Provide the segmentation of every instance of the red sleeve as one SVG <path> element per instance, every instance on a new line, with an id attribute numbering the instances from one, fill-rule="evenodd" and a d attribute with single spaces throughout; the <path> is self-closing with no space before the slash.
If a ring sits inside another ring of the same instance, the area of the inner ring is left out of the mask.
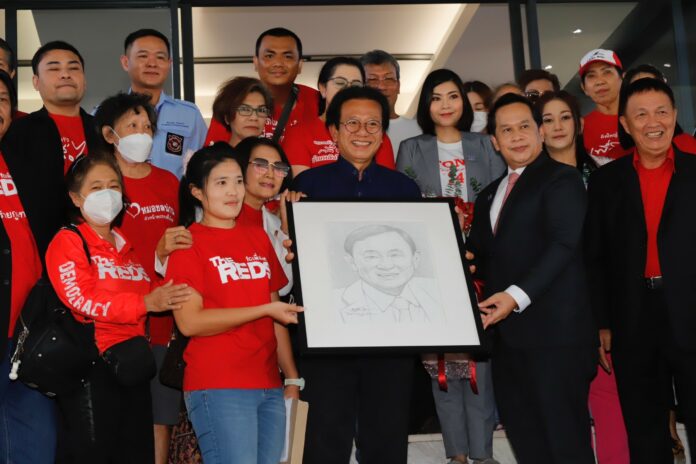
<path id="1" fill-rule="evenodd" d="M 176 250 L 169 257 L 166 275 L 164 281 L 168 282 L 173 279 L 174 284 L 186 284 L 193 288 L 198 292 L 202 294 L 204 289 L 203 268 L 201 264 L 201 258 L 193 248 Z"/>
<path id="2" fill-rule="evenodd" d="M 388 136 L 385 131 L 383 138 L 382 143 L 377 152 L 375 160 L 379 165 L 392 169 L 395 169 L 394 154 L 392 145 L 390 140 Z"/>
<path id="3" fill-rule="evenodd" d="M 219 122 L 214 118 L 212 118 L 210 124 L 206 137 L 205 141 L 204 146 L 208 146 L 218 141 L 229 142 L 231 137 L 231 133 L 223 124 Z"/>
<path id="4" fill-rule="evenodd" d="M 49 245 L 46 256 L 46 266 L 49 278 L 60 300 L 75 313 L 85 318 L 118 324 L 137 324 L 139 320 L 147 314 L 143 295 L 135 292 L 115 292 L 97 288 L 96 267 L 89 263 L 85 254 L 82 241 L 78 235 L 69 231 L 60 231 Z"/>
<path id="5" fill-rule="evenodd" d="M 282 146 L 291 165 L 294 166 L 298 165 L 302 166 L 311 167 L 311 154 L 305 142 L 308 136 L 312 136 L 299 125 L 297 125 L 286 129 L 284 137 L 282 142 Z"/>
<path id="6" fill-rule="evenodd" d="M 267 257 L 271 274 L 270 281 L 270 286 L 271 292 L 277 292 L 288 284 L 288 279 L 280 263 L 273 247 L 265 232 L 264 233 L 268 244 L 267 251 Z"/>

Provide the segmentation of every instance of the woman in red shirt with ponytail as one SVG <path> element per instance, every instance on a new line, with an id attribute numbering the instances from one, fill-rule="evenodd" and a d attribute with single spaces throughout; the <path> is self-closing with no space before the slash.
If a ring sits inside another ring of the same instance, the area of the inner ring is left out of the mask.
<path id="1" fill-rule="evenodd" d="M 184 396 L 188 413 L 198 440 L 205 464 L 277 464 L 281 457 L 285 436 L 285 397 L 299 398 L 299 380 L 285 324 L 297 323 L 298 306 L 279 302 L 278 290 L 286 285 L 287 280 L 266 233 L 261 227 L 236 223 L 245 197 L 244 174 L 232 148 L 227 143 L 219 143 L 196 152 L 189 162 L 180 187 L 181 219 L 193 236 L 193 247 L 176 251 L 170 256 L 166 279 L 190 285 L 194 295 L 174 315 L 178 327 L 190 340 L 185 351 Z M 202 209 L 202 221 L 195 222 L 196 208 Z M 286 376 L 284 391 L 278 368 Z"/>

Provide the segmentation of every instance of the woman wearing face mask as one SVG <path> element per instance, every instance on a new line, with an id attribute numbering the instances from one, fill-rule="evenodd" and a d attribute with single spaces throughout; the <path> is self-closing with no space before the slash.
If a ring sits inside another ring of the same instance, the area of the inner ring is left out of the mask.
<path id="1" fill-rule="evenodd" d="M 41 214 L 40 204 L 45 202 L 46 191 L 37 187 L 34 183 L 22 183 L 15 175 L 23 166 L 16 166 L 23 161 L 12 157 L 4 144 L 0 153 L 0 241 L 0 272 L 7 281 L 0 294 L 0 333 L 5 334 L 0 349 L 0 454 L 2 461 L 23 464 L 51 464 L 55 461 L 56 435 L 56 415 L 54 401 L 19 381 L 12 381 L 9 376 L 12 368 L 11 357 L 14 351 L 13 334 L 25 300 L 42 273 L 40 244 L 47 244 L 53 232 L 29 220 Z M 11 76 L 0 70 L 0 140 L 5 136 L 17 105 L 17 99 Z M 35 177 L 30 176 L 31 181 L 35 183 Z"/>
<path id="2" fill-rule="evenodd" d="M 339 156 L 338 149 L 326 126 L 326 111 L 334 96 L 341 90 L 345 88 L 364 85 L 365 79 L 365 72 L 361 64 L 357 59 L 339 56 L 328 60 L 321 68 L 318 79 L 318 87 L 320 96 L 318 117 L 287 129 L 282 144 L 292 166 L 292 171 L 295 176 L 307 169 L 335 162 Z M 392 146 L 388 136 L 384 134 L 382 143 L 374 158 L 376 162 L 384 167 L 394 168 L 394 155 Z"/>
<path id="3" fill-rule="evenodd" d="M 284 260 L 288 250 L 283 246 L 283 241 L 289 239 L 285 211 L 283 201 L 280 206 L 280 218 L 268 210 L 265 205 L 269 201 L 274 199 L 282 191 L 286 191 L 291 183 L 293 178 L 288 160 L 281 146 L 270 139 L 250 137 L 242 141 L 236 148 L 236 155 L 245 174 L 245 184 L 246 192 L 242 209 L 237 221 L 238 225 L 249 225 L 263 228 L 267 233 L 288 279 L 288 284 L 278 291 L 280 296 L 286 296 L 292 287 L 292 265 Z"/>
<path id="4" fill-rule="evenodd" d="M 426 78 L 418 101 L 417 120 L 424 134 L 401 142 L 397 159 L 397 169 L 414 179 L 419 186 L 423 196 L 455 197 L 468 217 L 465 223 L 470 224 L 473 203 L 479 191 L 504 172 L 505 164 L 493 147 L 489 136 L 468 132 L 474 116 L 461 80 L 457 74 L 447 68 L 432 71 Z M 432 378 L 432 389 L 444 439 L 446 454 L 454 462 L 466 463 L 468 457 L 477 462 L 492 462 L 492 436 L 495 423 L 495 408 L 489 362 L 476 362 L 475 377 L 469 370 L 468 355 L 455 353 L 444 355 L 444 368 L 439 373 L 437 355 L 424 355 L 424 362 Z M 447 388 L 437 380 L 443 376 L 447 378 Z M 478 394 L 473 393 L 474 383 L 478 389 Z"/>
<path id="5" fill-rule="evenodd" d="M 471 127 L 471 132 L 485 133 L 486 131 L 488 110 L 487 102 L 491 99 L 493 93 L 489 86 L 480 81 L 468 81 L 463 84 L 463 86 L 470 104 L 473 110 L 473 121 Z"/>
<path id="6" fill-rule="evenodd" d="M 120 93 L 105 100 L 100 104 L 95 116 L 99 130 L 114 156 L 123 175 L 124 187 L 130 202 L 124 214 L 121 229 L 131 241 L 140 261 L 153 282 L 160 282 L 155 267 L 163 274 L 162 266 L 171 252 L 177 249 L 191 247 L 191 234 L 183 227 L 178 225 L 178 181 L 174 175 L 147 162 L 152 144 L 152 139 L 156 126 L 156 114 L 149 102 L 149 95 Z M 180 392 L 160 384 L 158 375 L 151 382 L 157 463 L 167 462 L 171 427 L 178 423 L 181 398 Z M 167 345 L 171 337 L 173 321 L 170 313 L 150 315 L 148 331 L 153 352 L 159 369 L 163 360 Z"/>
<path id="7" fill-rule="evenodd" d="M 571 95 L 565 91 L 549 92 L 542 95 L 536 104 L 542 115 L 542 126 L 544 130 L 544 145 L 549 155 L 557 161 L 576 167 L 581 174 L 586 185 L 591 173 L 598 168 L 597 164 L 586 152 L 582 139 L 583 122 L 577 100 Z"/>
<path id="8" fill-rule="evenodd" d="M 218 143 L 197 151 L 189 162 L 180 189 L 181 219 L 193 235 L 193 246 L 186 250 L 178 250 L 171 255 L 166 278 L 190 285 L 194 296 L 173 314 L 180 331 L 191 338 L 185 351 L 184 396 L 186 405 L 205 464 L 278 464 L 285 439 L 285 413 L 284 396 L 297 398 L 299 394 L 298 377 L 285 324 L 297 322 L 298 307 L 278 301 L 278 291 L 288 283 L 267 234 L 260 227 L 239 225 L 237 221 L 245 196 L 244 172 L 228 144 Z M 196 208 L 202 209 L 202 221 L 195 222 Z M 283 391 L 278 368 L 286 377 L 286 387 Z"/>
<path id="9" fill-rule="evenodd" d="M 145 334 L 145 320 L 148 313 L 179 309 L 181 304 L 189 299 L 190 291 L 186 285 L 174 285 L 170 282 L 153 290 L 152 281 L 125 235 L 114 225 L 123 214 L 123 179 L 113 156 L 97 152 L 77 159 L 66 174 L 66 182 L 72 204 L 72 219 L 87 245 L 91 257 L 88 261 L 81 238 L 74 231 L 60 230 L 50 244 L 46 256 L 47 273 L 59 297 L 79 322 L 94 323 L 96 345 L 101 355 L 119 343 Z M 116 462 L 152 463 L 154 458 L 149 378 L 134 386 L 124 386 L 101 356 L 77 391 L 59 397 L 58 402 L 68 430 L 68 446 L 76 463 Z"/>

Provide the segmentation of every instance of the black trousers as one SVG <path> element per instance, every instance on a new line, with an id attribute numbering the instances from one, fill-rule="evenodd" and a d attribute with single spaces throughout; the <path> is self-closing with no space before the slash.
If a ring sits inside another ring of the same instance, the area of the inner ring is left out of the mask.
<path id="1" fill-rule="evenodd" d="M 519 464 L 591 464 L 595 462 L 591 445 L 591 430 L 588 406 L 589 386 L 596 373 L 597 359 L 597 348 L 591 346 L 581 347 L 552 347 L 540 349 L 527 349 L 513 348 L 497 342 L 492 356 L 493 385 L 501 420 L 506 429 L 507 436 Z"/>
<path id="2" fill-rule="evenodd" d="M 414 357 L 319 357 L 302 359 L 302 374 L 308 384 L 301 395 L 309 404 L 309 410 L 303 464 L 348 464 L 350 457 L 353 439 L 358 443 L 361 464 L 405 464 L 407 459 L 409 412 L 414 363 Z"/>
<path id="3" fill-rule="evenodd" d="M 106 365 L 100 358 L 91 373 L 88 380 L 82 387 L 68 395 L 58 396 L 58 403 L 63 420 L 71 464 L 119 464 L 124 463 L 141 464 L 152 464 L 154 460 L 154 440 L 151 399 L 149 381 L 135 387 L 124 387 L 118 384 Z"/>
<path id="4" fill-rule="evenodd" d="M 689 448 L 696 451 L 696 352 L 688 352 L 676 346 L 671 335 L 663 291 L 645 289 L 644 304 L 639 317 L 640 329 L 645 335 L 640 338 L 640 344 L 629 344 L 622 341 L 620 334 L 614 334 L 612 351 L 613 363 L 616 374 L 617 386 L 628 436 L 631 464 L 657 464 L 673 462 L 672 445 L 669 430 L 669 411 L 673 404 L 673 383 L 680 414 L 687 428 Z"/>

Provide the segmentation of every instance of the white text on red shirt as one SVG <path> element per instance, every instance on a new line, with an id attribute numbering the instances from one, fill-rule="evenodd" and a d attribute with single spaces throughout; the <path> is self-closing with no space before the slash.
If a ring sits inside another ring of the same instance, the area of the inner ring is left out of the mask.
<path id="1" fill-rule="evenodd" d="M 236 262 L 232 258 L 216 256 L 209 259 L 212 264 L 217 268 L 220 278 L 222 284 L 228 283 L 230 279 L 234 281 L 239 280 L 264 279 L 271 277 L 269 264 L 265 258 L 257 255 L 246 257 L 247 263 Z"/>

